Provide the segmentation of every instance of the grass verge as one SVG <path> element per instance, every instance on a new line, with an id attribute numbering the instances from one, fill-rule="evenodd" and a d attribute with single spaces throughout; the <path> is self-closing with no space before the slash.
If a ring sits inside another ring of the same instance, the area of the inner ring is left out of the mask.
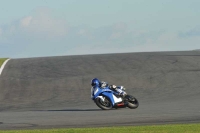
<path id="1" fill-rule="evenodd" d="M 0 130 L 0 133 L 200 133 L 200 124 L 174 124 L 172 125 L 164 125 L 146 126 L 134 126 L 116 127 L 112 127 L 94 128 L 77 128 L 59 129 L 52 129 L 44 130 L 46 129 L 36 130 L 8 130 L 6 131 Z"/>
<path id="2" fill-rule="evenodd" d="M 1 66 L 6 59 L 7 61 L 7 58 L 0 58 L 0 68 Z"/>

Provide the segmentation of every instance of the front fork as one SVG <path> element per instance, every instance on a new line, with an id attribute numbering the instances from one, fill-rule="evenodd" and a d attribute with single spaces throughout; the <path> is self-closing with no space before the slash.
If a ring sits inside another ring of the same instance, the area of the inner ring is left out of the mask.
<path id="1" fill-rule="evenodd" d="M 101 101 L 105 102 L 105 98 L 104 100 L 103 96 L 98 96 L 95 98 L 100 98 L 101 100 Z"/>

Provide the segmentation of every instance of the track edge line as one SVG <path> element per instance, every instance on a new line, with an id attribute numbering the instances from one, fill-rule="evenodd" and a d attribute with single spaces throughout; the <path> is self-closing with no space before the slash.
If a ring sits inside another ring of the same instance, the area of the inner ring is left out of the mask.
<path id="1" fill-rule="evenodd" d="M 2 73 L 5 66 L 10 59 L 8 59 L 5 61 L 4 62 L 0 68 L 0 77 Z"/>

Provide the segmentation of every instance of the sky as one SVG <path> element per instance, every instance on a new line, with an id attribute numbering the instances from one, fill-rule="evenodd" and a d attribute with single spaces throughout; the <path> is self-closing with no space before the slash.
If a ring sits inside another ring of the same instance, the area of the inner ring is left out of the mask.
<path id="1" fill-rule="evenodd" d="M 200 49 L 200 0 L 0 0 L 0 57 L 17 58 L 42 57 L 51 56 L 79 55 L 92 54 L 116 53 L 137 52 L 171 51 L 180 51 Z"/>

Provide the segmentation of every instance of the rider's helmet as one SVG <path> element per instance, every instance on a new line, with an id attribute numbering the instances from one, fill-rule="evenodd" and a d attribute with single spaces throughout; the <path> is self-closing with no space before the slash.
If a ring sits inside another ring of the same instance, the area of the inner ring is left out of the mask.
<path id="1" fill-rule="evenodd" d="M 94 86 L 100 86 L 100 81 L 96 78 L 95 78 L 91 80 L 91 85 Z"/>

